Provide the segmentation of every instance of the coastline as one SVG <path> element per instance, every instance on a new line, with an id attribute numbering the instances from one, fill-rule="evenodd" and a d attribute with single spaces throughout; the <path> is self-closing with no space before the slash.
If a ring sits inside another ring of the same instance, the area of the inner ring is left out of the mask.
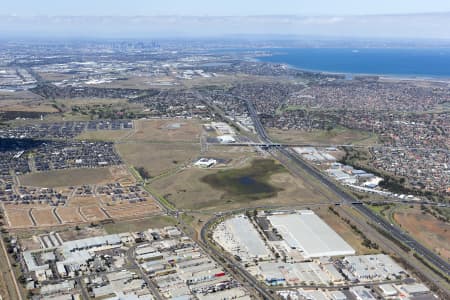
<path id="1" fill-rule="evenodd" d="M 318 74 L 331 75 L 342 75 L 347 77 L 364 76 L 368 77 L 373 76 L 379 77 L 379 79 L 386 80 L 415 81 L 422 81 L 442 83 L 450 83 L 450 75 L 446 75 L 440 76 L 441 75 L 418 74 L 400 74 L 378 73 L 349 72 L 307 68 L 285 62 L 275 61 L 271 61 L 269 58 L 275 55 L 272 53 L 267 53 L 266 55 L 262 56 L 252 56 L 252 60 L 259 62 L 284 65 L 289 68 L 295 70 L 314 73 Z M 260 58 L 264 56 L 264 60 Z"/>

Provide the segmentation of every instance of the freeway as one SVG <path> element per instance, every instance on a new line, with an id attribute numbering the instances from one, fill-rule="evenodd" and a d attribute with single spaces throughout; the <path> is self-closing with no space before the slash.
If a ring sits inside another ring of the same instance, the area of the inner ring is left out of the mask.
<path id="1" fill-rule="evenodd" d="M 395 225 L 380 217 L 357 199 L 343 190 L 335 183 L 315 168 L 311 166 L 298 156 L 290 152 L 286 147 L 281 146 L 273 148 L 301 167 L 312 176 L 336 194 L 344 204 L 349 205 L 373 222 L 392 236 L 412 249 L 421 256 L 431 263 L 443 273 L 450 277 L 450 263 L 446 261 L 413 238 Z M 256 131 L 261 142 L 267 144 L 272 144 L 270 137 L 267 134 L 259 118 L 256 110 L 252 102 L 246 99 L 242 99 L 245 100 Z"/>
<path id="2" fill-rule="evenodd" d="M 268 143 L 246 142 L 224 143 L 216 142 L 215 145 L 224 146 L 242 146 L 253 147 L 257 146 L 262 147 L 288 147 L 362 147 L 366 148 L 365 146 L 346 144 L 333 144 L 301 143 Z"/>

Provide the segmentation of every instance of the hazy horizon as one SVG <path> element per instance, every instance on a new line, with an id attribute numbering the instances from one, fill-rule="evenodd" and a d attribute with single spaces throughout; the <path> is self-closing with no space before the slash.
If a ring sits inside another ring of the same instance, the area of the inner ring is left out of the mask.
<path id="1" fill-rule="evenodd" d="M 94 38 L 214 38 L 239 35 L 260 36 L 310 36 L 342 39 L 351 38 L 390 39 L 439 39 L 450 40 L 450 1 L 434 0 L 382 0 L 362 3 L 358 0 L 317 0 L 313 1 L 301 0 L 286 0 L 275 2 L 271 0 L 234 0 L 222 1 L 194 0 L 190 1 L 178 0 L 155 1 L 147 0 L 110 1 L 106 0 L 50 1 L 16 0 L 3 2 L 0 16 L 0 33 L 1 37 Z"/>
<path id="2" fill-rule="evenodd" d="M 310 36 L 334 38 L 417 39 L 439 39 L 446 40 L 450 39 L 450 32 L 447 27 L 450 22 L 450 13 L 425 13 L 415 14 L 347 16 L 306 16 L 284 15 L 248 16 L 177 16 L 173 15 L 161 16 L 16 16 L 6 15 L 0 16 L 0 34 L 4 37 L 46 37 L 127 38 L 137 38 L 186 37 L 190 38 L 219 37 L 234 35 L 276 36 Z"/>

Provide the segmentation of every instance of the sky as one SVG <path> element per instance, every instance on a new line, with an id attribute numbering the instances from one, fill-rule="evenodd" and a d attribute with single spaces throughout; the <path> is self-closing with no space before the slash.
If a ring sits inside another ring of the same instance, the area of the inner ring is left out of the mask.
<path id="1" fill-rule="evenodd" d="M 450 12 L 450 1 L 446 0 L 220 0 L 125 0 L 38 0 L 3 0 L 1 6 L 0 13 L 4 15 L 32 16 L 37 15 L 62 16 L 134 16 L 139 15 L 152 16 L 156 15 L 203 16 L 235 16 L 258 15 L 300 15 L 305 16 L 316 15 L 349 15 L 382 14 L 404 14 L 434 12 Z"/>
<path id="2" fill-rule="evenodd" d="M 117 38 L 204 37 L 219 37 L 233 35 L 280 35 L 330 37 L 336 38 L 345 37 L 369 38 L 450 39 L 450 0 L 265 0 L 93 0 L 2 0 L 0 7 L 0 37 L 94 37 Z"/>

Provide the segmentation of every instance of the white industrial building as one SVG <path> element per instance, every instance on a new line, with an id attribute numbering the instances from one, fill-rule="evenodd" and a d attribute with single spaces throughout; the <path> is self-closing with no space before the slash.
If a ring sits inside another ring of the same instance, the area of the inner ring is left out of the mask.
<path id="1" fill-rule="evenodd" d="M 430 292 L 430 290 L 428 287 L 421 283 L 416 283 L 412 284 L 405 284 L 398 286 L 399 290 L 411 296 L 417 296 L 422 294 L 426 294 Z"/>
<path id="2" fill-rule="evenodd" d="M 349 288 L 351 293 L 352 293 L 356 300 L 376 300 L 377 298 L 372 294 L 371 290 L 366 288 L 362 286 L 357 286 Z"/>
<path id="3" fill-rule="evenodd" d="M 390 297 L 397 296 L 398 294 L 398 290 L 392 285 L 394 284 L 381 284 L 383 285 L 379 285 L 378 287 L 382 293 L 383 296 L 386 297 Z"/>
<path id="4" fill-rule="evenodd" d="M 209 168 L 217 164 L 217 160 L 212 158 L 201 158 L 193 164 L 195 165 L 193 166 L 204 168 Z"/>
<path id="5" fill-rule="evenodd" d="M 286 214 L 277 214 L 268 216 L 268 220 L 283 238 L 288 247 L 300 251 L 304 258 L 314 258 L 326 256 L 337 256 L 354 255 L 356 251 L 334 231 L 312 211 L 308 210 L 303 210 L 296 213 Z"/>
<path id="6" fill-rule="evenodd" d="M 225 250 L 240 257 L 244 261 L 249 261 L 255 259 L 266 259 L 271 257 L 271 253 L 258 232 L 248 218 L 243 215 L 239 215 L 226 220 L 217 226 L 216 230 L 214 232 L 213 236 L 216 242 L 220 244 Z"/>
<path id="7" fill-rule="evenodd" d="M 217 136 L 217 139 L 220 143 L 225 144 L 235 143 L 236 141 L 234 137 L 230 135 L 219 135 L 221 136 Z"/>
<path id="8" fill-rule="evenodd" d="M 336 161 L 336 158 L 328 153 L 324 151 L 316 149 L 315 147 L 296 147 L 292 149 L 306 159 L 310 161 L 319 162 L 332 162 Z"/>
<path id="9" fill-rule="evenodd" d="M 351 272 L 347 274 L 350 280 L 367 281 L 391 279 L 396 277 L 405 275 L 406 274 L 405 270 L 398 265 L 392 258 L 387 255 L 383 254 L 378 254 L 374 255 L 370 255 L 352 256 L 345 257 L 343 261 L 347 268 L 345 269 Z"/>

